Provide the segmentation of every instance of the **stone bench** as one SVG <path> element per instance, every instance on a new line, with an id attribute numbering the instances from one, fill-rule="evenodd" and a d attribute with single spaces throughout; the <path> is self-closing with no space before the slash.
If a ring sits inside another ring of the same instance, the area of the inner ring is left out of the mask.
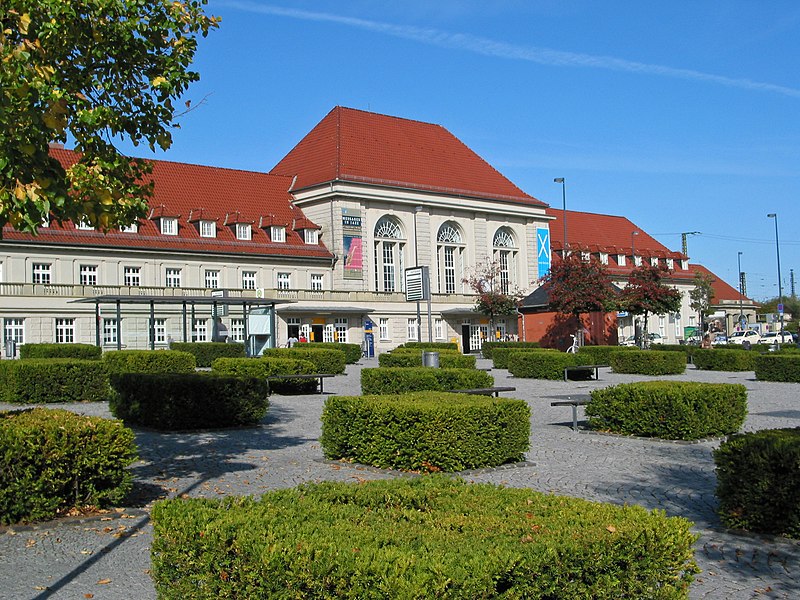
<path id="1" fill-rule="evenodd" d="M 551 406 L 572 406 L 572 413 L 573 429 L 576 433 L 578 431 L 577 418 L 577 407 L 587 405 L 591 400 L 587 398 L 571 398 L 564 401 L 559 401 L 551 402 Z"/>

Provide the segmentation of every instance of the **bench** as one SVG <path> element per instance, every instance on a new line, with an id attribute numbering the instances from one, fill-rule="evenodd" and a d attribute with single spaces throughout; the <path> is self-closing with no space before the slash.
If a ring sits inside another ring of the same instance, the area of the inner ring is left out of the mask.
<path id="1" fill-rule="evenodd" d="M 564 368 L 564 381 L 568 381 L 568 377 L 569 373 L 574 372 L 583 372 L 591 374 L 592 371 L 594 371 L 594 376 L 596 380 L 599 379 L 599 368 L 604 367 L 608 367 L 609 365 L 598 364 L 594 365 L 581 365 L 569 366 Z"/>
<path id="2" fill-rule="evenodd" d="M 276 375 L 267 377 L 267 381 L 275 381 L 297 379 L 316 379 L 318 382 L 318 393 L 324 393 L 323 384 L 324 378 L 333 377 L 333 374 L 322 374 L 317 373 L 313 374 L 298 374 Z"/>
<path id="3" fill-rule="evenodd" d="M 572 406 L 573 425 L 573 429 L 576 433 L 578 431 L 577 420 L 577 406 L 584 406 L 588 404 L 590 400 L 586 398 L 577 398 L 573 399 L 571 398 L 565 401 L 559 401 L 551 402 L 551 406 Z"/>
<path id="4" fill-rule="evenodd" d="M 470 389 L 464 389 L 448 390 L 449 392 L 491 396 L 492 394 L 496 397 L 499 397 L 499 392 L 509 392 L 516 391 L 516 387 L 504 386 L 499 387 L 478 388 Z"/>

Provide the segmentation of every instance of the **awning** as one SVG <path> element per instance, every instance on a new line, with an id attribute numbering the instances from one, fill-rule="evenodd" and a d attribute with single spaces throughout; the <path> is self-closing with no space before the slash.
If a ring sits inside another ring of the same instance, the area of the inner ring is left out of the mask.
<path id="1" fill-rule="evenodd" d="M 276 310 L 281 314 L 311 314 L 323 316 L 324 315 L 347 314 L 365 314 L 373 312 L 375 309 L 367 307 L 349 306 L 306 306 L 291 304 L 293 305 L 281 307 Z"/>
<path id="2" fill-rule="evenodd" d="M 443 316 L 459 316 L 463 315 L 474 316 L 480 315 L 485 316 L 484 313 L 479 312 L 472 306 L 468 307 L 459 307 L 447 308 L 438 312 Z"/>

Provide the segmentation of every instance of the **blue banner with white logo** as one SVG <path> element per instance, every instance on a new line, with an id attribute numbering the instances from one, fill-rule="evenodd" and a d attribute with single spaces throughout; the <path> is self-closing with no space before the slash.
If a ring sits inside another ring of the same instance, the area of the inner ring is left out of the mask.
<path id="1" fill-rule="evenodd" d="M 550 254 L 550 236 L 548 228 L 537 228 L 537 233 L 536 237 L 537 241 L 537 252 L 538 274 L 539 278 L 543 277 L 549 273 L 551 263 Z"/>

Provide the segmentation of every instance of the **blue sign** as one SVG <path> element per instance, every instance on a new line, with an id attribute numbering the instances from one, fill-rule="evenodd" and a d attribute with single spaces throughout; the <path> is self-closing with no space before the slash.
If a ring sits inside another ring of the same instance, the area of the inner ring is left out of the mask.
<path id="1" fill-rule="evenodd" d="M 538 275 L 540 278 L 546 276 L 549 272 L 551 263 L 550 254 L 550 233 L 548 228 L 537 228 L 536 241 L 537 239 L 537 253 Z"/>
<path id="2" fill-rule="evenodd" d="M 777 305 L 777 309 L 778 313 L 783 313 L 784 311 L 784 306 L 782 303 Z"/>
<path id="3" fill-rule="evenodd" d="M 373 331 L 374 323 L 370 320 L 368 319 L 364 321 L 364 328 L 365 332 L 370 333 Z"/>

